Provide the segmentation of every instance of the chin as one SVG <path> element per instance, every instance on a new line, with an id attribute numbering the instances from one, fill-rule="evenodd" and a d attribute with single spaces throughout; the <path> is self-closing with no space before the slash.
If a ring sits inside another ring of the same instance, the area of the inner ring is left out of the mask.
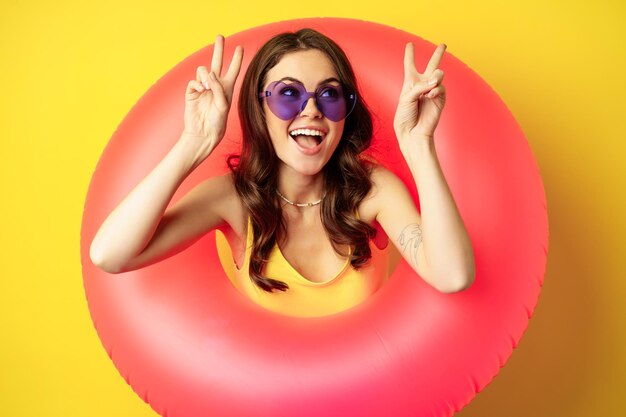
<path id="1" fill-rule="evenodd" d="M 277 157 L 281 160 L 283 167 L 292 172 L 308 176 L 315 176 L 321 173 L 331 157 L 334 149 L 329 149 L 323 142 L 320 147 L 316 152 L 312 154 L 302 151 L 290 137 L 288 146 L 278 148 Z"/>
<path id="2" fill-rule="evenodd" d="M 308 161 L 296 161 L 295 163 L 291 163 L 285 164 L 292 170 L 302 175 L 313 176 L 317 175 L 322 172 L 325 164 L 321 164 L 320 162 Z"/>

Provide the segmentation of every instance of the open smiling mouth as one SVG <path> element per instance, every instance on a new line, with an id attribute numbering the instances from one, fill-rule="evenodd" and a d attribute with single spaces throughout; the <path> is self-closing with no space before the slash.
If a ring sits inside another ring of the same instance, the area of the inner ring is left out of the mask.
<path id="1" fill-rule="evenodd" d="M 325 133 L 317 130 L 307 129 L 296 129 L 289 133 L 296 143 L 300 149 L 306 153 L 311 153 L 305 151 L 314 151 L 318 149 L 323 141 L 325 137 Z"/>

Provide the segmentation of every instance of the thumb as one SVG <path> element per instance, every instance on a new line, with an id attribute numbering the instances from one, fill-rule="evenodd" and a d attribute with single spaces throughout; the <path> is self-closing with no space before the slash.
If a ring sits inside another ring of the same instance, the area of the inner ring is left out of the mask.
<path id="1" fill-rule="evenodd" d="M 437 85 L 437 79 L 434 75 L 433 77 L 427 80 L 421 81 L 414 85 L 409 87 L 408 91 L 403 95 L 403 99 L 411 102 L 416 101 L 418 97 L 422 94 L 427 92 L 433 88 Z"/>

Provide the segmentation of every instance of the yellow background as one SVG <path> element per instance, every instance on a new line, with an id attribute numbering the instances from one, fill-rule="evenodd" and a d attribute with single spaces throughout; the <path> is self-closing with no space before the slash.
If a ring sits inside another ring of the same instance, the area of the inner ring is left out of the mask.
<path id="1" fill-rule="evenodd" d="M 79 253 L 80 224 L 85 196 L 92 173 L 107 141 L 130 108 L 156 80 L 187 56 L 213 41 L 219 32 L 227 36 L 266 23 L 302 17 L 349 17 L 377 22 L 409 31 L 435 43 L 446 42 L 449 51 L 481 75 L 503 98 L 525 132 L 541 170 L 547 196 L 550 226 L 550 250 L 544 288 L 528 330 L 502 372 L 458 416 L 565 417 L 626 415 L 623 396 L 626 385 L 626 275 L 622 258 L 626 255 L 625 198 L 625 75 L 626 7 L 622 1 L 525 1 L 516 3 L 497 1 L 373 1 L 342 4 L 338 1 L 292 2 L 265 1 L 262 7 L 227 1 L 186 1 L 166 2 L 119 0 L 94 3 L 61 0 L 57 2 L 2 0 L 0 7 L 0 176 L 1 180 L 0 287 L 0 416 L 157 416 L 121 378 L 99 342 L 89 316 L 83 290 Z"/>

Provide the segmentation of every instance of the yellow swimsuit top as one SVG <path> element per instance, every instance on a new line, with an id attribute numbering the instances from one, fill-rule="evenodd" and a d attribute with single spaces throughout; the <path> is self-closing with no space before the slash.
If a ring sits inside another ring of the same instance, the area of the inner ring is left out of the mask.
<path id="1" fill-rule="evenodd" d="M 310 317 L 331 315 L 348 309 L 361 303 L 378 290 L 387 281 L 389 266 L 389 242 L 384 249 L 378 249 L 375 243 L 370 241 L 372 258 L 365 266 L 358 270 L 352 268 L 348 258 L 338 273 L 332 278 L 324 282 L 313 282 L 304 277 L 286 260 L 277 243 L 272 250 L 264 271 L 265 276 L 285 282 L 289 287 L 286 291 L 274 290 L 271 294 L 255 285 L 249 275 L 249 265 L 253 235 L 250 217 L 248 223 L 245 256 L 241 270 L 237 268 L 225 238 L 220 232 L 218 236 L 218 245 L 229 255 L 221 254 L 220 258 L 228 256 L 231 268 L 222 261 L 228 276 L 237 290 L 262 307 L 281 314 L 298 317 Z M 224 249 L 224 243 L 228 250 Z"/>

